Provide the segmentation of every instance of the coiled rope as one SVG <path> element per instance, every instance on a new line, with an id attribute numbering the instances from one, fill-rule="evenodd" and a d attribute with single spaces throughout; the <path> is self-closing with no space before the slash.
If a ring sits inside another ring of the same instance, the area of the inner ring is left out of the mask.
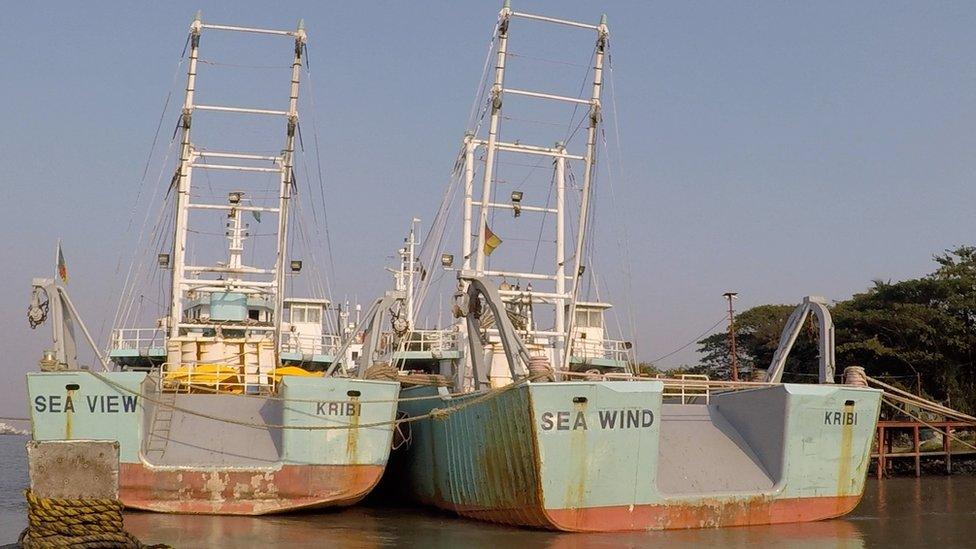
<path id="1" fill-rule="evenodd" d="M 36 496 L 30 489 L 24 491 L 28 506 L 28 527 L 21 533 L 18 543 L 26 549 L 41 548 L 74 548 L 85 549 L 108 548 L 171 549 L 166 544 L 146 545 L 124 529 L 122 513 L 124 505 L 116 499 L 94 498 L 75 499 L 63 498 L 44 498 Z"/>

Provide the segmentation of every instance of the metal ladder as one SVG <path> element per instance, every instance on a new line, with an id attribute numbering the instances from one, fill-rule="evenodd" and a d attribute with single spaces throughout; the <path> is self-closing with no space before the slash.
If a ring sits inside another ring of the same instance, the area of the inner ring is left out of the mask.
<path id="1" fill-rule="evenodd" d="M 177 394 L 174 392 L 160 392 L 158 395 L 158 403 L 154 411 L 153 418 L 150 428 L 145 453 L 147 458 L 156 453 L 156 457 L 160 457 L 164 454 L 170 438 L 175 401 Z"/>

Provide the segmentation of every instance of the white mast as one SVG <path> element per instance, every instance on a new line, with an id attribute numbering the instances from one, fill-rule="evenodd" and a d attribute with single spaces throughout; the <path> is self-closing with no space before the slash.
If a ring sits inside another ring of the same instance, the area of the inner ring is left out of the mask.
<path id="1" fill-rule="evenodd" d="M 565 268 L 565 156 L 559 155 L 555 160 L 556 208 L 556 273 L 555 290 L 556 294 L 562 296 L 566 294 L 565 283 L 566 279 Z M 570 354 L 566 351 L 566 326 L 565 317 L 566 309 L 563 304 L 564 300 L 560 298 L 554 312 L 555 318 L 554 332 L 557 332 L 554 358 L 559 364 L 563 364 L 564 358 Z M 565 154 L 565 147 L 562 142 L 557 142 L 556 149 Z"/>
<path id="2" fill-rule="evenodd" d="M 469 271 L 471 267 L 471 259 L 472 251 L 471 247 L 472 229 L 472 199 L 474 175 L 474 156 L 476 146 L 474 142 L 474 134 L 468 131 L 464 138 L 464 147 L 465 151 L 464 156 L 464 189 L 462 249 L 462 268 Z"/>
<path id="3" fill-rule="evenodd" d="M 484 269 L 485 259 L 484 247 L 486 240 L 485 230 L 487 225 L 492 183 L 498 128 L 502 104 L 504 76 L 507 53 L 508 30 L 511 12 L 509 0 L 505 0 L 504 5 L 499 15 L 498 29 L 499 43 L 496 58 L 495 78 L 491 93 L 492 105 L 491 118 L 486 150 L 485 168 L 483 176 L 482 193 L 480 208 L 476 257 L 476 270 L 481 273 Z"/>
<path id="4" fill-rule="evenodd" d="M 501 289 L 499 293 L 506 300 L 517 299 L 528 304 L 526 314 L 531 315 L 531 302 L 550 303 L 554 309 L 552 330 L 532 330 L 532 335 L 552 338 L 554 351 L 553 360 L 561 369 L 568 369 L 575 312 L 575 298 L 579 288 L 579 275 L 583 268 L 582 255 L 592 182 L 597 126 L 599 120 L 603 59 L 608 33 L 605 15 L 594 25 L 513 11 L 507 0 L 499 14 L 497 30 L 498 46 L 495 55 L 495 73 L 491 93 L 491 115 L 487 137 L 483 139 L 467 134 L 464 139 L 464 212 L 462 242 L 462 273 L 480 277 L 489 276 L 550 282 L 550 289 L 528 290 Z M 505 72 L 509 34 L 509 24 L 513 18 L 597 31 L 597 47 L 591 96 L 586 99 L 505 87 Z M 555 262 L 549 274 L 486 269 L 485 249 L 486 233 L 489 209 L 512 209 L 517 216 L 525 212 L 555 214 Z M 569 154 L 561 141 L 550 147 L 526 144 L 519 141 L 501 141 L 498 136 L 504 95 L 589 106 L 589 125 L 585 155 Z M 515 189 L 510 203 L 491 203 L 495 171 L 496 155 L 497 151 L 552 158 L 556 191 L 555 207 L 522 205 L 522 191 Z M 584 177 L 579 229 L 576 240 L 573 272 L 566 274 L 566 160 L 582 160 Z M 476 147 L 485 147 L 485 161 L 480 201 L 474 201 L 473 177 Z M 476 206 L 479 211 L 477 227 L 472 227 L 473 211 Z M 472 250 L 473 229 L 477 235 L 474 241 L 476 248 Z M 475 255 L 473 268 L 470 256 Z"/>
<path id="5" fill-rule="evenodd" d="M 223 25 L 203 24 L 199 11 L 190 27 L 190 47 L 186 89 L 181 118 L 181 151 L 178 171 L 175 178 L 176 198 L 169 333 L 170 337 L 179 336 L 181 328 L 199 328 L 207 323 L 183 324 L 184 302 L 187 292 L 236 292 L 248 295 L 258 295 L 273 299 L 273 327 L 249 325 L 248 330 L 274 332 L 275 341 L 280 341 L 280 327 L 283 298 L 285 263 L 287 256 L 287 238 L 289 203 L 292 191 L 294 144 L 298 121 L 297 104 L 302 61 L 306 36 L 301 20 L 296 31 L 283 31 Z M 265 34 L 292 37 L 295 43 L 288 111 L 279 110 L 195 104 L 194 99 L 198 62 L 200 39 L 203 30 L 210 30 Z M 190 129 L 194 112 L 200 110 L 233 114 L 282 116 L 288 120 L 285 146 L 279 155 L 254 154 L 239 152 L 218 152 L 194 148 L 190 140 Z M 266 207 L 242 203 L 243 192 L 236 191 L 229 194 L 227 203 L 214 204 L 191 201 L 192 173 L 195 168 L 253 173 L 277 173 L 279 177 L 279 199 L 276 207 Z M 224 211 L 228 213 L 229 258 L 227 264 L 207 265 L 188 265 L 186 261 L 188 231 L 188 214 L 191 209 Z M 278 215 L 277 247 L 274 266 L 270 268 L 261 268 L 245 265 L 243 261 L 244 228 L 241 219 L 242 212 L 250 212 L 257 216 L 264 212 Z M 274 165 L 218 164 L 206 162 L 213 158 L 244 162 L 272 162 Z M 205 274 L 219 274 L 218 278 L 203 278 Z"/>
<path id="6" fill-rule="evenodd" d="M 280 181 L 279 204 L 279 215 L 277 256 L 275 277 L 276 289 L 274 314 L 275 320 L 275 342 L 281 342 L 280 335 L 284 293 L 284 267 L 287 251 L 288 210 L 294 178 L 293 171 L 294 142 L 298 123 L 298 114 L 297 107 L 303 52 L 306 40 L 303 20 L 299 20 L 297 30 L 294 34 L 295 42 L 289 100 L 286 142 L 285 148 L 282 153 L 282 168 Z"/>
<path id="7" fill-rule="evenodd" d="M 605 14 L 600 20 L 596 49 L 594 71 L 594 79 L 591 96 L 588 133 L 585 159 L 584 164 L 584 177 L 574 260 L 575 268 L 572 274 L 571 298 L 569 308 L 569 317 L 566 331 L 567 335 L 567 351 L 563 357 L 562 369 L 568 370 L 574 335 L 575 316 L 580 278 L 585 267 L 582 259 L 587 222 L 592 180 L 596 162 L 596 132 L 600 117 L 600 96 L 602 81 L 603 62 L 608 35 L 608 31 Z"/>
<path id="8" fill-rule="evenodd" d="M 190 185 L 191 161 L 190 129 L 192 117 L 199 44 L 202 26 L 200 10 L 198 11 L 190 27 L 190 50 L 185 95 L 181 118 L 181 153 L 177 181 L 176 207 L 171 294 L 171 302 L 169 318 L 169 334 L 178 335 L 178 326 L 182 316 L 182 301 L 185 258 L 187 235 L 187 221 Z"/>

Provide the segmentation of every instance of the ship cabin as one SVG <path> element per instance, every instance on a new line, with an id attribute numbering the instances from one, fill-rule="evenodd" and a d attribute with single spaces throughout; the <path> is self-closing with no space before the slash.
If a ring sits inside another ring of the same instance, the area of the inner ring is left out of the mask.
<path id="1" fill-rule="evenodd" d="M 192 334 L 207 338 L 215 336 L 213 324 L 221 325 L 222 337 L 240 337 L 250 328 L 268 329 L 273 326 L 274 308 L 273 302 L 265 298 L 236 292 L 201 292 L 196 295 L 190 294 L 183 312 L 181 333 Z M 113 330 L 108 358 L 125 370 L 146 371 L 167 361 L 165 318 L 160 318 L 154 328 L 122 328 Z M 192 324 L 200 324 L 200 328 L 193 328 Z"/>
<path id="2" fill-rule="evenodd" d="M 329 300 L 312 298 L 286 298 L 283 303 L 283 321 L 281 327 L 281 337 L 280 356 L 282 364 L 300 366 L 308 370 L 317 371 L 327 369 L 334 359 L 341 346 L 340 337 L 326 330 L 326 320 L 330 304 Z"/>
<path id="3" fill-rule="evenodd" d="M 250 296 L 237 292 L 209 292 L 189 299 L 184 311 L 183 321 L 189 324 L 198 323 L 227 323 L 232 325 L 253 326 L 272 326 L 274 311 L 273 302 L 265 298 L 257 296 Z"/>
<path id="4" fill-rule="evenodd" d="M 328 299 L 290 298 L 284 300 L 280 352 L 280 359 L 283 364 L 298 365 L 310 370 L 323 370 L 331 364 L 341 344 L 338 336 L 327 332 L 325 328 L 325 320 L 329 305 Z M 221 325 L 222 337 L 239 337 L 250 328 L 269 329 L 274 325 L 274 304 L 270 299 L 233 292 L 207 292 L 191 298 L 184 309 L 183 319 L 184 325 L 201 324 L 200 328 L 187 327 L 180 330 L 189 334 L 198 333 L 200 337 L 214 337 L 213 323 Z M 125 328 L 113 330 L 109 353 L 110 359 L 125 370 L 146 371 L 167 362 L 166 339 L 166 319 L 162 317 L 154 328 Z M 353 344 L 347 354 L 347 360 L 354 361 L 361 345 Z"/>
<path id="5" fill-rule="evenodd" d="M 630 342 L 608 339 L 605 326 L 605 312 L 613 306 L 604 302 L 577 302 L 573 327 L 572 345 L 569 362 L 571 371 L 584 371 L 594 369 L 607 372 L 627 371 L 631 362 L 631 352 L 632 346 Z"/>
<path id="6" fill-rule="evenodd" d="M 454 363 L 462 357 L 459 342 L 459 334 L 457 330 L 453 329 L 418 329 L 410 330 L 400 344 L 399 348 L 392 353 L 393 363 L 408 371 L 431 373 L 437 373 L 451 375 Z"/>

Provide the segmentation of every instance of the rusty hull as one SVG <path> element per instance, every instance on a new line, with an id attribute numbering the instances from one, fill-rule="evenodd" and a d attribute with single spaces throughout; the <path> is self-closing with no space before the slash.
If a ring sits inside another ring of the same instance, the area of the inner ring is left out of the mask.
<path id="1" fill-rule="evenodd" d="M 442 419 L 423 420 L 413 424 L 414 441 L 406 455 L 409 491 L 420 501 L 474 519 L 509 525 L 572 532 L 595 532 L 705 528 L 809 522 L 842 516 L 854 509 L 861 498 L 871 437 L 880 402 L 877 392 L 841 387 L 778 387 L 715 399 L 712 405 L 678 411 L 662 402 L 660 388 L 624 382 L 578 382 L 570 383 L 530 384 L 465 408 Z M 600 411 L 631 408 L 653 410 L 654 424 L 625 429 L 601 429 Z M 439 390 L 441 400 L 401 402 L 401 408 L 413 416 L 460 401 Z M 845 413 L 858 409 L 861 420 L 858 425 L 823 424 L 826 411 Z M 434 388 L 404 390 L 403 396 L 434 394 Z M 559 425 L 558 411 L 565 411 L 570 419 Z M 675 443 L 677 438 L 692 441 L 684 446 Z M 584 415 L 587 429 L 574 417 Z M 752 471 L 741 470 L 743 463 L 751 463 Z"/>
<path id="2" fill-rule="evenodd" d="M 123 463 L 120 469 L 121 490 L 120 499 L 127 507 L 154 512 L 193 514 L 260 515 L 286 512 L 304 509 L 354 505 L 373 489 L 382 475 L 384 467 L 376 465 L 283 465 L 278 470 L 204 469 L 160 469 L 141 464 Z"/>

